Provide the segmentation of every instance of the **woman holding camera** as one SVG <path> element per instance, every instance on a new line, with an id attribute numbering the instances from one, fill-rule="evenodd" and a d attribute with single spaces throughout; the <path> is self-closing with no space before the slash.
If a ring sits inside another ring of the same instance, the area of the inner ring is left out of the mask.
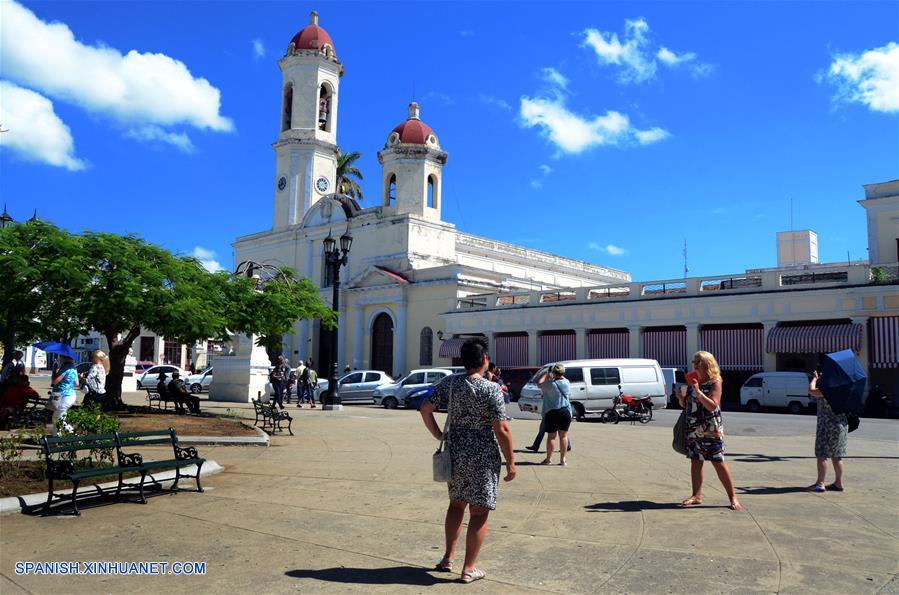
<path id="1" fill-rule="evenodd" d="M 550 465 L 557 433 L 559 440 L 560 466 L 567 466 L 568 442 L 568 433 L 572 419 L 570 406 L 570 382 L 564 377 L 565 371 L 564 365 L 558 363 L 551 366 L 543 375 L 537 383 L 543 395 L 543 403 L 542 408 L 544 419 L 545 430 L 548 434 L 546 452 L 546 458 L 540 463 L 543 465 Z"/>
<path id="2" fill-rule="evenodd" d="M 691 461 L 691 473 L 692 495 L 680 503 L 685 507 L 702 505 L 703 464 L 706 460 L 711 462 L 730 500 L 730 509 L 741 510 L 742 506 L 736 496 L 732 476 L 724 460 L 723 424 L 720 407 L 723 383 L 717 361 L 711 353 L 699 350 L 693 357 L 694 374 L 687 374 L 689 387 L 682 387 L 679 396 L 679 401 L 686 413 L 686 436 L 687 456 Z"/>

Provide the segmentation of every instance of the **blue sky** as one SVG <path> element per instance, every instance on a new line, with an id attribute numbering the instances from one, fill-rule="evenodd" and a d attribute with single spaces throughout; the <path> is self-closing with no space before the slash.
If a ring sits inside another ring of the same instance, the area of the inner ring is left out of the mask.
<path id="1" fill-rule="evenodd" d="M 724 274 L 776 264 L 775 232 L 790 229 L 790 199 L 793 203 L 793 228 L 817 230 L 822 262 L 867 257 L 862 184 L 899 178 L 899 4 L 892 2 L 560 3 L 24 2 L 3 1 L 0 108 L 0 197 L 17 220 L 37 214 L 71 230 L 131 231 L 181 254 L 195 253 L 232 268 L 231 243 L 235 237 L 271 228 L 280 77 L 276 61 L 315 7 L 344 65 L 338 131 L 341 149 L 361 151 L 366 207 L 376 203 L 380 170 L 376 156 L 391 129 L 404 119 L 412 91 L 450 158 L 444 172 L 444 218 L 462 230 L 629 271 L 637 281 L 683 276 L 682 242 L 688 240 L 690 275 Z"/>

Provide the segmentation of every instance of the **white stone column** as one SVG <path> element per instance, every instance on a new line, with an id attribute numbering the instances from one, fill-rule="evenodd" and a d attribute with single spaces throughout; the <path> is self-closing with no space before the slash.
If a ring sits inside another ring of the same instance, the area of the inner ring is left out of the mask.
<path id="1" fill-rule="evenodd" d="M 576 359 L 587 359 L 586 330 L 585 328 L 575 328 L 576 344 Z"/>
<path id="2" fill-rule="evenodd" d="M 643 346 L 642 327 L 639 325 L 628 325 L 629 338 L 629 358 L 643 358 Z"/>
<path id="3" fill-rule="evenodd" d="M 363 310 L 361 306 L 357 305 L 354 311 L 353 354 L 353 361 L 352 365 L 354 369 L 361 369 L 363 366 L 362 362 L 363 354 L 363 337 L 364 325 Z"/>
<path id="4" fill-rule="evenodd" d="M 528 366 L 537 366 L 539 361 L 538 356 L 538 332 L 535 330 L 528 330 Z"/>
<path id="5" fill-rule="evenodd" d="M 406 323 L 407 305 L 405 299 L 396 304 L 396 326 L 394 334 L 394 368 L 393 373 L 400 371 L 406 372 L 412 368 L 407 367 L 406 356 L 407 349 L 406 332 Z"/>
<path id="6" fill-rule="evenodd" d="M 692 358 L 693 354 L 699 351 L 699 323 L 685 323 L 686 331 L 686 349 L 687 353 L 686 356 L 688 359 Z M 714 354 L 717 358 L 717 354 Z M 687 365 L 687 362 L 683 363 Z"/>
<path id="7" fill-rule="evenodd" d="M 868 317 L 864 316 L 859 317 L 852 317 L 851 319 L 852 323 L 862 324 L 863 329 L 860 349 L 856 354 L 864 370 L 869 374 L 869 355 L 868 334 L 867 329 Z"/>
<path id="8" fill-rule="evenodd" d="M 763 371 L 777 371 L 777 360 L 776 353 L 768 353 L 766 349 L 768 333 L 777 326 L 777 321 L 775 320 L 762 321 L 763 327 L 762 347 L 764 352 L 763 367 Z"/>

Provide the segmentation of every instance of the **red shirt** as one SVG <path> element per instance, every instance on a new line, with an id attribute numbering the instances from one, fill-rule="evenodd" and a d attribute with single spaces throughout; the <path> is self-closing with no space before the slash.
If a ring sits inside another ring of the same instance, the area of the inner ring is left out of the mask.
<path id="1" fill-rule="evenodd" d="M 7 407 L 24 408 L 29 398 L 37 397 L 38 393 L 30 386 L 19 384 L 15 384 L 8 387 L 3 396 L 2 401 L 2 406 Z"/>

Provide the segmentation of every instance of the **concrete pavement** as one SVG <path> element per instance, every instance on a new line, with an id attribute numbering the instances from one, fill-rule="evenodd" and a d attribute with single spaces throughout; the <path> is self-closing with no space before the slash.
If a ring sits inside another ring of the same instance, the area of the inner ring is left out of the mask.
<path id="1" fill-rule="evenodd" d="M 735 434 L 729 437 L 730 464 L 745 510 L 733 513 L 711 467 L 706 473 L 705 507 L 680 510 L 675 503 L 689 494 L 689 463 L 670 449 L 672 412 L 661 412 L 650 425 L 579 423 L 571 428 L 575 446 L 568 468 L 537 466 L 542 455 L 518 451 L 519 478 L 501 486 L 498 509 L 491 515 L 489 533 L 479 561 L 488 578 L 464 588 L 494 593 L 729 592 L 811 592 L 854 593 L 899 592 L 899 453 L 896 441 L 880 439 L 896 429 L 896 421 L 870 420 L 874 439 L 859 432 L 851 434 L 845 493 L 810 494 L 801 490 L 814 480 L 814 417 L 796 417 L 793 433 L 780 431 L 784 417 L 770 422 L 728 414 Z M 338 412 L 294 408 L 296 437 L 273 437 L 270 447 L 202 447 L 201 454 L 224 465 L 225 472 L 206 479 L 207 493 L 157 496 L 148 505 L 116 504 L 86 510 L 81 518 L 12 516 L 1 518 L 0 589 L 3 593 L 96 592 L 305 592 L 324 593 L 417 592 L 460 588 L 455 576 L 428 571 L 441 558 L 446 489 L 430 479 L 430 457 L 436 445 L 415 412 L 353 405 Z M 15 574 L 15 562 L 40 560 L 206 561 L 205 576 L 43 576 Z M 530 442 L 538 428 L 535 420 L 515 419 L 512 424 L 517 449 Z M 208 408 L 239 408 L 252 418 L 249 406 L 208 404 Z"/>

